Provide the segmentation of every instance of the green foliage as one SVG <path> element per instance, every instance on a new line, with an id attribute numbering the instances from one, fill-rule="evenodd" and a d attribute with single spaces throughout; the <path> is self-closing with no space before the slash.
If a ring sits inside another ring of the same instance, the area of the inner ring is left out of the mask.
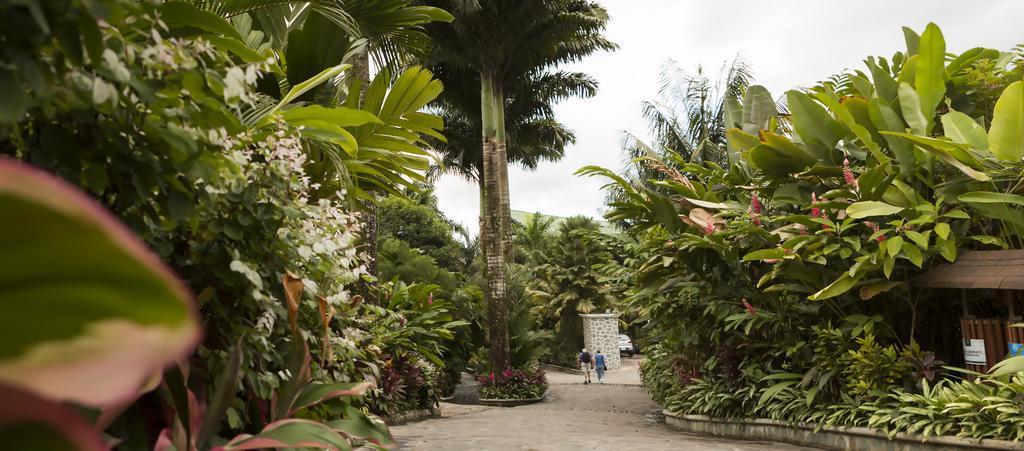
<path id="1" fill-rule="evenodd" d="M 112 315 L 177 336 L 161 348 L 132 357 L 146 375 L 117 364 L 118 374 L 102 377 L 119 382 L 108 387 L 133 394 L 149 380 L 141 403 L 108 406 L 93 427 L 121 440 L 123 448 L 152 448 L 159 435 L 182 449 L 223 442 L 240 432 L 265 431 L 252 440 L 310 427 L 347 442 L 353 437 L 387 437 L 362 411 L 381 393 L 372 388 L 369 402 L 347 391 L 367 380 L 379 382 L 386 355 L 402 355 L 408 362 L 440 362 L 459 322 L 450 318 L 443 301 L 421 306 L 403 297 L 387 308 L 362 305 L 347 289 L 367 277 L 364 257 L 355 246 L 361 235 L 351 204 L 371 190 L 396 192 L 422 178 L 427 165 L 425 138 L 439 139 L 440 118 L 418 111 L 440 93 L 440 84 L 426 71 L 412 66 L 393 78 L 385 71 L 374 80 L 362 102 L 338 82 L 349 66 L 341 57 L 306 66 L 311 76 L 288 80 L 283 69 L 286 36 L 261 19 L 258 24 L 240 10 L 224 11 L 232 20 L 183 2 L 98 1 L 24 2 L 0 5 L 4 24 L 0 52 L 0 88 L 8 99 L 0 113 L 0 153 L 42 168 L 89 193 L 145 242 L 197 295 L 205 336 L 196 353 L 184 358 L 196 335 L 191 312 L 176 305 L 166 277 L 145 276 L 155 263 L 129 264 L 128 232 L 113 235 L 85 224 L 86 214 L 69 230 L 58 220 L 62 213 L 78 211 L 76 202 L 38 217 L 19 203 L 1 205 L 4 213 L 25 216 L 24 226 L 72 240 L 79 231 L 92 238 L 54 247 L 41 242 L 32 258 L 17 257 L 31 270 L 33 259 L 47 262 L 46 273 L 55 274 L 54 258 L 69 264 L 99 257 L 103 262 L 65 268 L 64 273 L 96 279 L 91 287 L 78 287 L 79 297 L 109 304 L 101 314 L 51 305 L 64 313 L 44 312 L 50 322 L 65 328 Z M 435 9 L 411 7 L 387 20 L 378 16 L 374 28 L 397 30 L 442 18 Z M 174 367 L 154 392 L 153 367 L 164 367 L 169 353 L 185 367 L 188 378 Z M 121 348 L 149 343 L 120 332 Z M 206 410 L 198 413 L 188 403 L 190 391 L 196 399 Z M 147 302 L 122 302 L 145 289 Z M 337 42 L 355 43 L 361 36 L 337 34 Z M 287 446 L 283 442 L 242 445 L 238 438 L 231 446 Z M 90 389 L 76 382 L 54 384 L 50 387 Z M 409 296 L 427 300 L 436 287 Z M 319 422 L 315 426 L 289 419 L 294 416 Z M 103 390 L 91 390 L 89 397 L 107 396 Z M 69 248 L 86 254 L 63 257 Z M 304 65 L 292 58 L 288 70 Z M 92 354 L 76 351 L 75 358 L 87 358 Z"/>
<path id="2" fill-rule="evenodd" d="M 546 376 L 543 369 L 534 368 L 519 370 L 507 369 L 498 374 L 492 373 L 478 377 L 480 394 L 481 399 L 519 400 L 528 399 L 534 399 L 543 397 L 547 389 Z"/>
<path id="3" fill-rule="evenodd" d="M 920 351 L 919 343 L 959 356 L 959 348 L 942 339 L 937 321 L 950 314 L 920 307 L 940 300 L 934 293 L 910 287 L 908 281 L 937 264 L 955 260 L 964 250 L 1024 247 L 1024 220 L 1019 213 L 1021 161 L 1013 150 L 1020 138 L 1015 113 L 1020 61 L 980 47 L 949 58 L 940 29 L 930 24 L 922 35 L 907 32 L 908 53 L 866 60 L 868 70 L 839 74 L 811 88 L 787 93 L 788 115 L 767 109 L 762 87 L 727 100 L 725 147 L 739 158 L 726 165 L 698 164 L 676 152 L 652 152 L 636 162 L 646 169 L 641 183 L 603 168 L 585 167 L 580 175 L 607 177 L 614 196 L 606 218 L 629 226 L 628 237 L 617 239 L 623 258 L 599 267 L 606 282 L 626 289 L 624 305 L 653 344 L 643 374 L 652 396 L 672 411 L 726 417 L 762 417 L 824 425 L 879 427 L 893 433 L 904 431 L 1015 439 L 1022 437 L 1015 413 L 1000 417 L 993 412 L 1007 406 L 992 398 L 993 408 L 969 401 L 962 406 L 986 411 L 955 429 L 957 414 L 970 418 L 965 410 L 935 401 L 941 395 L 924 382 L 936 378 L 935 355 Z M 937 383 L 964 393 L 975 389 L 978 401 L 1021 368 L 1009 363 L 979 383 Z M 751 126 L 750 117 L 770 115 Z M 1012 393 L 999 393 L 998 399 L 1012 399 Z"/>
<path id="4" fill-rule="evenodd" d="M 594 266 L 611 260 L 611 256 L 601 239 L 596 222 L 585 217 L 570 217 L 563 223 L 546 253 L 537 255 L 539 266 L 531 270 L 533 277 L 527 285 L 527 291 L 541 319 L 543 328 L 556 331 L 554 345 L 560 351 L 574 351 L 583 347 L 582 322 L 578 313 L 587 313 L 611 307 L 613 299 L 606 284 L 601 281 Z"/>

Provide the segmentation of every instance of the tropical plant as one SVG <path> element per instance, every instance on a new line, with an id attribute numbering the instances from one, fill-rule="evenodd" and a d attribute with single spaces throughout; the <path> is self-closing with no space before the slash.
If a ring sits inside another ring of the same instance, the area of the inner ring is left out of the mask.
<path id="1" fill-rule="evenodd" d="M 485 264 L 484 271 L 487 281 L 486 297 L 488 302 L 491 361 L 496 368 L 509 368 L 505 281 L 506 265 L 511 259 L 512 236 L 508 189 L 506 109 L 505 85 L 512 86 L 512 80 L 534 73 L 546 71 L 559 64 L 578 60 L 598 50 L 610 50 L 615 47 L 601 35 L 608 19 L 604 8 L 584 0 L 536 0 L 526 1 L 488 0 L 468 4 L 444 0 L 429 3 L 455 13 L 456 19 L 453 24 L 428 27 L 428 32 L 435 44 L 430 60 L 432 65 L 450 68 L 439 73 L 477 74 L 480 85 L 480 123 L 482 131 L 481 216 L 480 235 Z"/>
<path id="2" fill-rule="evenodd" d="M 921 35 L 905 29 L 908 49 L 889 58 L 866 58 L 867 69 L 833 76 L 811 88 L 786 92 L 787 113 L 782 115 L 765 89 L 751 85 L 742 98 L 727 99 L 724 117 L 728 165 L 697 164 L 678 152 L 650 153 L 637 162 L 650 170 L 646 184 L 598 167 L 581 168 L 580 174 L 604 176 L 621 195 L 612 201 L 607 218 L 627 226 L 633 242 L 622 240 L 627 258 L 601 267 L 608 280 L 626 288 L 625 308 L 632 311 L 656 346 L 645 365 L 644 380 L 668 409 L 678 412 L 730 417 L 763 417 L 825 425 L 878 427 L 890 432 L 952 433 L 968 437 L 1020 438 L 1013 414 L 995 415 L 1008 393 L 993 395 L 990 408 L 965 399 L 963 406 L 986 412 L 954 431 L 955 417 L 967 413 L 940 401 L 932 388 L 961 382 L 922 382 L 929 378 L 950 381 L 951 375 L 935 374 L 934 357 L 960 358 L 956 338 L 917 326 L 949 320 L 949 312 L 919 307 L 939 300 L 934 293 L 909 286 L 908 281 L 934 265 L 955 260 L 964 249 L 1021 248 L 1021 203 L 1022 104 L 1019 58 L 981 47 L 950 56 L 939 28 L 930 24 Z M 975 390 L 979 401 L 1020 369 L 1012 359 L 978 382 L 984 390 L 965 382 L 957 390 Z M 991 102 L 993 88 L 979 89 L 981 79 L 999 84 L 997 100 Z M 935 348 L 931 357 L 920 348 Z"/>
<path id="3" fill-rule="evenodd" d="M 580 216 L 566 219 L 561 225 L 548 253 L 540 257 L 540 265 L 532 270 L 533 278 L 526 288 L 545 329 L 557 331 L 553 346 L 563 352 L 579 350 L 583 343 L 582 320 L 578 314 L 600 311 L 613 305 L 613 299 L 606 285 L 600 280 L 600 275 L 594 270 L 594 266 L 607 262 L 613 258 L 603 243 L 597 237 L 600 233 L 594 220 Z"/>
<path id="4" fill-rule="evenodd" d="M 534 369 L 518 370 L 506 369 L 499 373 L 490 373 L 478 377 L 480 396 L 484 399 L 517 400 L 542 398 L 547 390 L 546 376 L 543 369 Z"/>
<path id="5" fill-rule="evenodd" d="M 281 98 L 268 101 L 256 86 L 264 76 L 280 70 L 268 57 L 274 49 L 258 44 L 259 36 L 240 32 L 241 19 L 227 20 L 182 2 L 139 2 L 106 0 L 99 2 L 28 2 L 1 5 L 4 20 L 24 18 L 25 33 L 2 41 L 3 97 L 16 100 L 5 104 L 0 152 L 51 172 L 88 192 L 139 236 L 195 292 L 206 333 L 195 353 L 167 344 L 128 359 L 145 366 L 172 353 L 189 375 L 175 382 L 166 374 L 163 389 L 134 391 L 159 386 L 158 373 L 170 359 L 146 368 L 143 380 L 125 365 L 99 365 L 99 369 L 119 368 L 119 373 L 101 377 L 110 384 L 101 389 L 78 380 L 51 385 L 104 396 L 105 390 L 125 390 L 124 405 L 106 406 L 99 426 L 129 450 L 176 443 L 181 450 L 238 434 L 263 430 L 282 438 L 308 428 L 331 428 L 347 445 L 317 443 L 324 447 L 349 447 L 342 423 L 364 427 L 362 398 L 328 396 L 337 385 L 379 380 L 381 352 L 373 340 L 408 340 L 406 335 L 376 337 L 374 324 L 398 324 L 397 313 L 367 307 L 347 289 L 366 275 L 365 257 L 355 248 L 361 233 L 345 191 L 358 192 L 351 184 L 329 193 L 312 178 L 318 163 L 309 149 L 325 142 L 351 150 L 369 149 L 398 145 L 400 153 L 415 153 L 404 145 L 430 134 L 425 128 L 412 135 L 401 132 L 424 120 L 436 134 L 438 118 L 416 112 L 420 96 L 428 103 L 439 87 L 424 70 L 407 69 L 393 82 L 384 76 L 370 92 L 376 97 L 352 107 L 311 104 L 303 96 L 345 70 L 336 66 L 278 92 Z M 109 261 L 90 265 L 91 270 L 116 272 L 82 277 L 104 283 L 140 275 L 148 265 L 125 265 L 95 239 L 57 248 L 41 245 L 26 262 L 56 258 L 72 263 L 78 260 L 63 254 L 99 245 L 90 253 Z M 188 339 L 187 314 L 179 314 L 168 304 L 159 316 L 135 310 L 120 316 L 144 315 L 148 326 L 168 323 L 159 331 L 145 334 L 155 340 L 162 332 Z M 443 355 L 444 325 L 423 318 L 416 358 Z M 68 326 L 116 313 L 86 314 L 79 308 L 62 308 Z M 98 292 L 96 300 L 142 284 L 123 281 L 117 290 L 83 288 L 80 293 Z M 411 169 L 410 162 L 392 154 L 379 164 Z M 326 404 L 300 402 L 307 390 L 324 390 L 314 401 L 330 398 Z M 51 214 L 52 223 L 23 222 L 40 231 L 61 229 Z M 255 442 L 233 447 L 295 446 L 297 442 Z M 188 406 L 188 394 L 209 404 L 201 412 Z M 239 390 L 229 389 L 235 378 L 217 379 L 237 372 Z M 4 248 L 26 252 L 28 241 Z M 120 340 L 120 346 L 146 344 L 142 340 Z M 165 297 L 152 294 L 143 297 L 157 303 Z M 152 426 L 167 427 L 170 432 L 162 436 Z M 275 288 L 285 278 L 285 293 Z M 190 419 L 202 417 L 202 429 Z M 77 236 L 69 230 L 61 241 Z"/>

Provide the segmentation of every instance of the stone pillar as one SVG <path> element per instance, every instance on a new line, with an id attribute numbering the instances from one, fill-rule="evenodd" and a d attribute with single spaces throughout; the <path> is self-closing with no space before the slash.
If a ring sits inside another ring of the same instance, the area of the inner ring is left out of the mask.
<path id="1" fill-rule="evenodd" d="M 584 345 L 589 352 L 596 353 L 599 349 L 605 355 L 607 370 L 618 370 L 622 366 L 618 346 L 619 322 L 617 313 L 604 313 L 602 314 L 579 314 L 583 322 Z"/>

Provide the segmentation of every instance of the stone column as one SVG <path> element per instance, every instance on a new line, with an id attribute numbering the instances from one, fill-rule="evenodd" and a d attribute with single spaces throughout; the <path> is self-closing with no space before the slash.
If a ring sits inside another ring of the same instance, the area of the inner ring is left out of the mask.
<path id="1" fill-rule="evenodd" d="M 603 313 L 601 314 L 580 314 L 583 324 L 584 345 L 589 352 L 596 353 L 599 349 L 604 354 L 608 371 L 620 369 L 621 365 L 620 353 L 618 348 L 619 322 L 617 313 Z"/>

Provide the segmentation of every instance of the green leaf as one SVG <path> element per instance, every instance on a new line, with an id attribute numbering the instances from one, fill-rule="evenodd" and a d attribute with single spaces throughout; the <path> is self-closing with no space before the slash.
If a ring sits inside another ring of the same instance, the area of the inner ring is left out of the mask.
<path id="1" fill-rule="evenodd" d="M 850 205 L 846 210 L 847 214 L 852 218 L 859 219 L 874 216 L 885 216 L 895 214 L 904 210 L 904 208 L 891 205 L 884 202 L 876 201 L 862 201 Z"/>
<path id="2" fill-rule="evenodd" d="M 327 425 L 304 419 L 284 419 L 269 424 L 257 435 L 242 434 L 234 438 L 223 447 L 224 451 L 272 448 L 327 448 L 335 450 L 349 450 L 353 448 L 347 439 Z"/>
<path id="3" fill-rule="evenodd" d="M 910 243 L 904 243 L 902 247 L 903 255 L 912 263 L 919 268 L 921 268 L 923 263 L 923 256 L 921 250 L 917 247 Z"/>
<path id="4" fill-rule="evenodd" d="M 951 229 L 948 223 L 937 223 L 934 228 L 936 234 L 940 239 L 946 240 L 949 236 Z"/>
<path id="5" fill-rule="evenodd" d="M 787 104 L 791 114 L 791 119 L 794 129 L 804 142 L 809 144 L 816 143 L 832 150 L 845 133 L 843 125 L 831 117 L 826 109 L 807 94 L 796 90 L 787 91 Z"/>
<path id="6" fill-rule="evenodd" d="M 742 121 L 743 124 L 749 124 L 753 126 L 753 132 L 760 129 L 767 129 L 767 123 L 769 119 L 778 115 L 778 111 L 776 107 L 775 102 L 768 90 L 762 86 L 758 85 L 753 85 L 748 87 L 743 100 Z"/>
<path id="7" fill-rule="evenodd" d="M 199 337 L 199 325 L 189 291 L 144 244 L 93 200 L 57 178 L 17 162 L 0 159 L 0 217 L 19 219 L 15 221 L 0 221 L 0 381 L 52 399 L 69 400 L 92 407 L 133 398 L 143 383 L 171 362 L 191 352 Z"/>
<path id="8" fill-rule="evenodd" d="M 1024 196 L 1015 194 L 1001 193 L 986 191 L 975 191 L 962 194 L 957 197 L 960 202 L 975 203 L 1003 203 L 1024 206 Z"/>
<path id="9" fill-rule="evenodd" d="M 760 397 L 758 402 L 758 406 L 765 405 L 763 404 L 772 399 L 784 390 L 795 385 L 798 381 L 793 380 L 787 381 L 780 382 L 766 389 L 765 390 Z"/>
<path id="10" fill-rule="evenodd" d="M 895 257 L 899 254 L 902 249 L 904 242 L 902 237 L 897 236 L 887 239 L 884 243 L 888 252 L 889 256 Z"/>
<path id="11" fill-rule="evenodd" d="M 394 440 L 386 425 L 381 422 L 373 420 L 355 408 L 348 407 L 345 412 L 344 419 L 332 421 L 328 423 L 329 426 L 351 437 L 363 439 L 382 447 L 386 447 L 394 444 Z"/>
<path id="12" fill-rule="evenodd" d="M 257 125 L 259 127 L 267 124 L 271 115 L 290 103 L 303 94 L 325 82 L 339 75 L 350 68 L 351 64 L 339 64 L 339 65 L 327 68 L 316 75 L 304 81 L 293 86 L 275 107 L 264 113 Z"/>
<path id="13" fill-rule="evenodd" d="M 169 1 L 160 6 L 160 19 L 172 28 L 192 27 L 242 41 L 242 38 L 234 27 L 228 21 L 214 13 L 201 10 L 192 4 L 182 1 Z"/>
<path id="14" fill-rule="evenodd" d="M 974 168 L 982 166 L 973 156 L 968 153 L 968 146 L 948 140 L 933 138 L 906 133 L 882 131 L 882 135 L 897 136 L 917 144 L 919 148 L 939 157 L 945 163 L 958 169 L 966 175 L 976 180 L 983 181 L 991 180 L 991 176 Z"/>
<path id="15" fill-rule="evenodd" d="M 891 290 L 904 284 L 903 282 L 895 281 L 879 281 L 862 286 L 859 291 L 860 300 L 868 300 L 880 294 Z"/>
<path id="16" fill-rule="evenodd" d="M 749 253 L 744 256 L 742 260 L 745 261 L 759 261 L 769 259 L 782 259 L 785 255 L 784 251 L 780 249 L 761 249 Z"/>
<path id="17" fill-rule="evenodd" d="M 842 294 L 850 290 L 857 282 L 862 277 L 859 275 L 855 276 L 850 276 L 849 272 L 844 272 L 838 279 L 819 291 L 808 297 L 809 300 L 822 300 L 831 298 Z"/>
<path id="18" fill-rule="evenodd" d="M 930 126 L 930 120 L 922 110 L 920 97 L 913 87 L 907 83 L 901 82 L 898 89 L 898 94 L 901 111 L 905 121 L 911 128 L 915 135 L 928 135 Z"/>
<path id="19" fill-rule="evenodd" d="M 298 409 L 311 406 L 325 401 L 343 396 L 362 396 L 374 385 L 368 382 L 362 382 L 360 383 L 311 383 L 305 386 L 303 390 L 294 403 L 294 409 Z"/>
<path id="20" fill-rule="evenodd" d="M 996 157 L 1003 160 L 1020 161 L 1024 152 L 1024 82 L 1016 81 L 1005 89 L 996 103 L 988 138 L 989 148 Z"/>
<path id="21" fill-rule="evenodd" d="M 13 123 L 18 122 L 22 119 L 29 104 L 29 97 L 25 88 L 22 86 L 14 72 L 8 69 L 0 69 L 0 96 L 4 99 L 0 104 L 0 124 L 5 123 Z"/>
<path id="22" fill-rule="evenodd" d="M 904 235 L 911 239 L 917 245 L 922 248 L 926 248 L 929 246 L 927 237 L 921 233 L 913 230 L 909 230 L 905 232 L 904 231 Z"/>
<path id="23" fill-rule="evenodd" d="M 917 54 L 921 38 L 913 29 L 904 26 L 902 29 L 904 35 L 905 41 L 907 48 L 907 56 L 912 56 Z"/>
<path id="24" fill-rule="evenodd" d="M 995 377 L 999 377 L 1018 373 L 1024 371 L 1024 356 L 1014 356 L 996 363 L 989 371 L 989 374 Z"/>
<path id="25" fill-rule="evenodd" d="M 933 23 L 929 23 L 919 41 L 919 49 L 916 60 L 915 89 L 921 101 L 921 110 L 927 119 L 928 123 L 926 130 L 931 131 L 931 123 L 935 115 L 936 109 L 945 96 L 947 75 L 945 69 L 945 53 L 946 45 L 940 29 Z"/>
<path id="26" fill-rule="evenodd" d="M 968 144 L 975 148 L 984 150 L 988 148 L 988 135 L 983 127 L 967 115 L 957 111 L 952 111 L 940 117 L 945 136 L 958 143 Z"/>

